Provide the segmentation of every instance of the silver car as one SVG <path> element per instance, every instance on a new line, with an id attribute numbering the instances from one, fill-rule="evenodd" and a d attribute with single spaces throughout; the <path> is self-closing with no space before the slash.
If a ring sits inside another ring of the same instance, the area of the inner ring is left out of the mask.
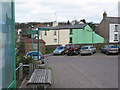
<path id="1" fill-rule="evenodd" d="M 94 48 L 94 47 L 90 45 L 91 46 L 83 46 L 80 51 L 81 55 L 86 54 L 91 54 L 91 55 L 95 53 L 96 53 L 96 48 Z"/>
<path id="2" fill-rule="evenodd" d="M 60 46 L 56 48 L 53 52 L 54 56 L 56 54 L 60 54 L 64 55 L 66 50 L 65 47 L 66 46 Z"/>

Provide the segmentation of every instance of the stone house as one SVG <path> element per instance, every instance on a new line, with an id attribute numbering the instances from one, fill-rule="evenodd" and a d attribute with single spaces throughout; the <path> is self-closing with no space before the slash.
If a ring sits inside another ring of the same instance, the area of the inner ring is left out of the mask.
<path id="1" fill-rule="evenodd" d="M 25 54 L 31 51 L 32 51 L 32 39 L 26 39 L 24 40 L 25 44 Z M 41 39 L 39 41 L 39 51 L 43 54 L 45 54 L 45 41 Z M 37 51 L 37 46 L 38 44 L 37 39 L 34 39 L 33 42 L 33 50 L 36 51 Z"/>
<path id="2" fill-rule="evenodd" d="M 106 44 L 108 42 L 111 43 L 118 43 L 119 42 L 120 32 L 119 34 L 120 30 L 120 17 L 108 17 L 106 12 L 103 13 L 103 18 L 100 23 L 99 28 L 98 26 L 96 32 L 101 36 L 104 38 Z"/>

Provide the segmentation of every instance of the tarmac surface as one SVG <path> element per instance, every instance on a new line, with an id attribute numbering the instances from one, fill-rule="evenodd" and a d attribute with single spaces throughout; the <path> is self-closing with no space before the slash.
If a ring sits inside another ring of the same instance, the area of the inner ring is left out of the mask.
<path id="1" fill-rule="evenodd" d="M 46 58 L 48 62 L 49 67 L 51 67 L 53 72 L 53 80 L 54 88 L 118 88 L 118 55 L 107 55 L 98 52 L 93 55 L 89 55 L 81 56 L 80 55 L 74 56 L 69 56 L 63 55 L 46 57 Z"/>

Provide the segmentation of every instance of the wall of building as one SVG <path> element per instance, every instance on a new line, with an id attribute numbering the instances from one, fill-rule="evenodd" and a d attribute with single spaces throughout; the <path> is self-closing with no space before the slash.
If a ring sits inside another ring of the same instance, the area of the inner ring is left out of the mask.
<path id="1" fill-rule="evenodd" d="M 99 27 L 99 35 L 103 37 L 105 42 L 109 42 L 109 24 L 106 19 L 103 19 L 100 24 Z"/>
<path id="2" fill-rule="evenodd" d="M 31 51 L 32 51 L 32 43 L 25 43 L 25 54 L 26 54 Z M 40 43 L 39 46 L 39 51 L 43 54 L 45 54 L 45 43 Z M 37 51 L 37 43 L 33 43 L 33 50 L 36 51 Z"/>
<path id="3" fill-rule="evenodd" d="M 88 25 L 83 29 L 73 29 L 73 34 L 70 34 L 69 37 L 72 37 L 72 43 L 75 44 L 88 44 L 92 43 L 92 30 Z M 94 32 L 93 33 L 93 43 L 103 43 L 104 42 L 104 38 L 103 38 Z"/>
<path id="4" fill-rule="evenodd" d="M 41 31 L 40 35 L 40 39 L 43 39 L 46 43 L 46 45 L 57 45 L 58 43 L 58 31 L 56 29 L 56 35 L 54 35 L 54 30 L 49 30 L 51 31 L 46 31 L 46 35 L 45 36 L 45 31 Z M 57 39 L 57 42 L 54 42 L 54 39 Z M 42 36 L 41 37 L 41 35 L 42 35 Z"/>
<path id="5" fill-rule="evenodd" d="M 114 43 L 119 42 L 119 36 L 120 24 L 110 24 L 109 27 L 109 41 L 110 43 Z M 116 33 L 118 35 L 117 39 L 118 37 L 118 41 L 114 41 L 114 37 Z M 115 31 L 115 25 L 118 25 L 118 32 Z"/>
<path id="6" fill-rule="evenodd" d="M 59 44 L 65 46 L 65 44 L 69 44 L 69 29 L 64 29 L 66 30 L 61 30 L 57 31 L 59 32 Z"/>
<path id="7" fill-rule="evenodd" d="M 46 31 L 47 35 L 45 35 L 45 31 L 40 31 L 40 33 L 39 38 L 44 40 L 46 43 L 46 45 L 60 45 L 58 44 L 62 45 L 66 45 L 64 44 L 69 43 L 69 29 L 65 30 L 54 30 Z M 54 35 L 54 31 L 56 31 L 56 35 Z M 57 42 L 54 41 L 54 39 L 57 39 Z"/>
<path id="8" fill-rule="evenodd" d="M 118 3 L 118 17 L 120 17 L 120 0 Z"/>

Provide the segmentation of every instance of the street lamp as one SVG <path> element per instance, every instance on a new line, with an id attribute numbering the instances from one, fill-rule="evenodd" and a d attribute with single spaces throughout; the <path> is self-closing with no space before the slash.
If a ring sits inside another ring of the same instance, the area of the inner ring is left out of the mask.
<path id="1" fill-rule="evenodd" d="M 33 50 L 33 34 L 32 35 L 32 52 Z M 33 27 L 33 25 L 31 26 L 32 32 L 33 32 L 34 25 Z"/>

